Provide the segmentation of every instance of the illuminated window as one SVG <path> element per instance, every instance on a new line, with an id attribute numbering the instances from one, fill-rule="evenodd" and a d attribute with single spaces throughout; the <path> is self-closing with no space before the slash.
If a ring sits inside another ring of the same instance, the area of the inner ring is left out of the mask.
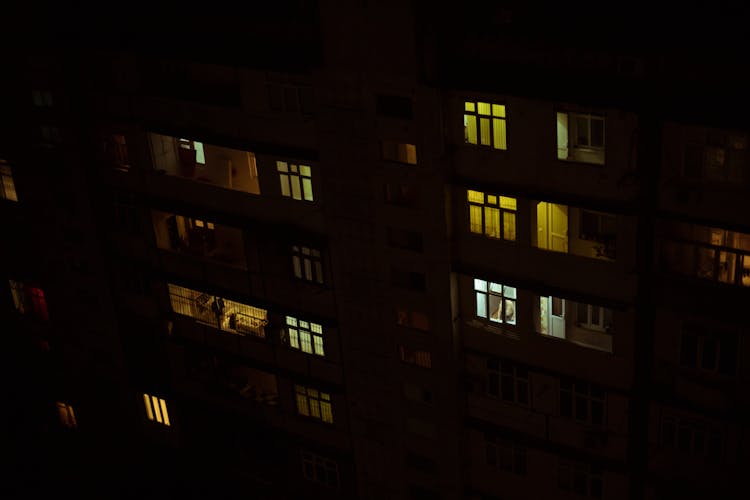
<path id="1" fill-rule="evenodd" d="M 323 275 L 321 255 L 320 250 L 303 246 L 292 246 L 292 257 L 293 269 L 295 277 L 307 281 L 322 284 L 324 280 Z"/>
<path id="2" fill-rule="evenodd" d="M 604 425 L 605 415 L 605 393 L 603 389 L 593 384 L 586 382 L 572 381 L 564 379 L 560 381 L 560 416 L 572 418 L 578 421 L 592 425 L 599 426 Z"/>
<path id="3" fill-rule="evenodd" d="M 32 92 L 32 99 L 34 106 L 39 107 L 51 107 L 53 103 L 52 98 L 52 93 L 48 90 L 43 90 L 34 89 Z"/>
<path id="4" fill-rule="evenodd" d="M 65 427 L 70 428 L 76 428 L 77 424 L 75 414 L 73 408 L 69 405 L 61 402 L 57 402 L 56 404 L 60 421 Z"/>
<path id="5" fill-rule="evenodd" d="M 464 115 L 464 135 L 465 143 L 477 145 L 490 146 L 496 149 L 503 150 L 507 150 L 507 142 L 506 105 L 483 102 L 466 101 Z"/>
<path id="6" fill-rule="evenodd" d="M 505 401 L 525 406 L 529 405 L 529 385 L 528 370 L 524 367 L 513 363 L 509 361 L 492 358 L 487 360 L 487 394 L 492 397 L 501 399 Z"/>
<path id="7" fill-rule="evenodd" d="M 383 159 L 385 160 L 408 164 L 417 165 L 416 147 L 414 144 L 402 143 L 391 141 L 382 141 L 382 151 Z"/>
<path id="8" fill-rule="evenodd" d="M 330 424 L 334 422 L 333 418 L 331 400 L 330 394 L 320 391 L 316 389 L 295 384 L 296 406 L 298 414 L 314 418 Z"/>
<path id="9" fill-rule="evenodd" d="M 603 480 L 601 470 L 596 466 L 567 460 L 559 459 L 557 470 L 558 487 L 563 490 L 574 493 L 580 496 L 600 499 L 603 495 Z"/>
<path id="10" fill-rule="evenodd" d="M 524 447 L 517 446 L 498 437 L 493 434 L 485 433 L 484 440 L 485 438 L 486 464 L 497 469 L 509 472 L 513 472 L 517 475 L 526 475 L 526 451 Z"/>
<path id="11" fill-rule="evenodd" d="M 609 352 L 613 352 L 614 311 L 609 308 L 570 300 L 552 296 L 538 296 L 537 315 L 535 319 L 536 331 L 544 335 L 562 339 L 581 346 Z"/>
<path id="12" fill-rule="evenodd" d="M 11 169 L 6 160 L 0 159 L 0 199 L 4 199 L 17 202 L 18 200 L 15 184 L 13 178 Z"/>
<path id="13" fill-rule="evenodd" d="M 286 316 L 286 327 L 282 336 L 284 343 L 293 349 L 300 350 L 306 353 L 325 357 L 323 335 L 323 329 L 321 325 L 316 323 L 300 320 L 294 317 Z"/>
<path id="14" fill-rule="evenodd" d="M 476 313 L 478 317 L 497 323 L 504 323 L 512 325 L 516 325 L 516 301 L 517 295 L 516 288 L 503 285 L 496 283 L 478 279 L 474 279 L 474 287 L 476 302 Z"/>
<path id="15" fill-rule="evenodd" d="M 174 312 L 183 315 L 191 317 L 199 321 L 228 332 L 243 335 L 249 335 L 265 338 L 264 328 L 267 323 L 267 310 L 248 305 L 210 294 L 168 283 L 171 305 Z"/>
<path id="16" fill-rule="evenodd" d="M 750 286 L 750 234 L 687 223 L 670 223 L 664 227 L 664 234 L 659 246 L 659 251 L 662 267 L 670 271 L 703 279 L 739 286 Z"/>
<path id="17" fill-rule="evenodd" d="M 489 194 L 472 190 L 467 190 L 470 220 L 470 229 L 472 233 L 483 234 L 488 237 L 516 241 L 516 216 L 517 204 L 515 198 Z"/>
<path id="18" fill-rule="evenodd" d="M 48 313 L 46 301 L 44 293 L 42 289 L 28 286 L 20 282 L 9 280 L 10 287 L 15 307 L 21 314 L 31 315 L 43 320 L 48 320 Z"/>
<path id="19" fill-rule="evenodd" d="M 206 163 L 205 158 L 204 146 L 202 142 L 187 139 L 180 138 L 178 141 L 179 149 L 187 151 L 195 151 L 195 163 L 200 166 L 205 166 Z"/>
<path id="20" fill-rule="evenodd" d="M 282 197 L 290 197 L 296 200 L 300 200 L 313 201 L 313 195 L 311 175 L 311 168 L 306 165 L 301 165 L 293 164 L 281 161 L 277 161 L 277 170 L 279 174 Z"/>
<path id="21" fill-rule="evenodd" d="M 146 415 L 149 421 L 157 422 L 166 426 L 171 426 L 170 421 L 165 400 L 152 395 L 143 393 L 143 398 Z"/>
<path id="22" fill-rule="evenodd" d="M 730 332 L 715 331 L 696 325 L 684 325 L 682 333 L 680 355 L 680 362 L 681 366 L 711 373 L 717 373 L 725 375 L 735 375 L 737 360 L 737 334 Z"/>
<path id="23" fill-rule="evenodd" d="M 409 310 L 403 308 L 399 308 L 396 310 L 397 318 L 397 323 L 398 325 L 425 331 L 429 331 L 429 317 L 425 313 Z"/>
<path id="24" fill-rule="evenodd" d="M 604 165 L 605 155 L 605 117 L 589 114 L 562 112 L 557 112 L 557 159 Z"/>
<path id="25" fill-rule="evenodd" d="M 665 415 L 661 417 L 660 436 L 660 445 L 665 448 L 671 448 L 683 454 L 703 456 L 713 462 L 719 462 L 722 456 L 723 438 L 721 430 L 699 419 L 682 418 L 675 415 Z"/>
<path id="26" fill-rule="evenodd" d="M 302 451 L 301 453 L 303 472 L 303 476 L 308 480 L 333 488 L 338 488 L 339 484 L 339 476 L 337 463 L 334 461 L 310 452 Z"/>
<path id="27" fill-rule="evenodd" d="M 403 345 L 399 345 L 400 358 L 402 362 L 424 368 L 431 368 L 432 365 L 431 360 L 431 353 L 428 351 L 412 349 Z"/>

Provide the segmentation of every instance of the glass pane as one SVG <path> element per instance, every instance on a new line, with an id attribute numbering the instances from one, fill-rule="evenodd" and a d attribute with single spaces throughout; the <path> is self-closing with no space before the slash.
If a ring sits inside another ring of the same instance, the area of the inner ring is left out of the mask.
<path id="1" fill-rule="evenodd" d="M 292 198 L 296 200 L 300 200 L 302 199 L 300 183 L 300 177 L 295 175 L 290 177 L 290 181 L 292 190 Z"/>
<path id="2" fill-rule="evenodd" d="M 487 291 L 487 282 L 483 280 L 478 279 L 474 279 L 474 289 L 476 290 L 483 291 Z"/>
<path id="3" fill-rule="evenodd" d="M 471 144 L 477 144 L 477 120 L 476 116 L 470 115 L 464 115 L 464 122 L 465 142 Z"/>
<path id="4" fill-rule="evenodd" d="M 471 112 L 475 112 L 475 106 L 474 102 L 465 102 L 465 111 Z"/>
<path id="5" fill-rule="evenodd" d="M 701 366 L 703 369 L 710 370 L 714 370 L 718 367 L 716 366 L 717 350 L 717 340 L 713 337 L 704 337 L 703 340 Z"/>
<path id="6" fill-rule="evenodd" d="M 467 193 L 468 201 L 473 203 L 482 204 L 484 203 L 484 193 L 482 192 L 471 190 L 467 190 Z"/>
<path id="7" fill-rule="evenodd" d="M 478 114 L 483 115 L 490 115 L 491 113 L 491 106 L 489 103 L 479 102 L 478 105 Z"/>
<path id="8" fill-rule="evenodd" d="M 505 105 L 496 104 L 492 104 L 492 115 L 496 117 L 500 117 L 504 118 L 506 115 Z"/>
<path id="9" fill-rule="evenodd" d="M 286 162 L 278 161 L 276 162 L 277 166 L 277 170 L 280 172 L 288 172 L 288 166 Z"/>
<path id="10" fill-rule="evenodd" d="M 476 295 L 476 313 L 478 317 L 487 318 L 487 296 L 485 293 L 477 292 Z"/>
<path id="11" fill-rule="evenodd" d="M 303 176 L 310 177 L 311 175 L 311 170 L 310 166 L 304 165 L 300 165 L 299 168 L 300 174 Z"/>
<path id="12" fill-rule="evenodd" d="M 588 125 L 589 121 L 587 117 L 577 116 L 575 117 L 576 129 L 576 146 L 589 146 L 588 131 Z"/>
<path id="13" fill-rule="evenodd" d="M 480 145 L 491 145 L 490 130 L 490 118 L 480 118 Z"/>
<path id="14" fill-rule="evenodd" d="M 491 292 L 499 294 L 502 294 L 503 290 L 503 286 L 500 284 L 492 282 L 490 282 L 489 288 Z"/>
<path id="15" fill-rule="evenodd" d="M 595 118 L 591 118 L 591 146 L 598 147 L 604 147 L 604 120 Z"/>
<path id="16" fill-rule="evenodd" d="M 505 310 L 504 312 L 505 316 L 505 322 L 512 325 L 516 324 L 516 301 L 514 300 L 506 299 L 504 302 Z"/>
<path id="17" fill-rule="evenodd" d="M 314 197 L 313 198 L 313 193 L 311 179 L 307 178 L 303 178 L 302 181 L 303 190 L 304 198 L 307 201 L 313 201 Z"/>
<path id="18" fill-rule="evenodd" d="M 289 176 L 286 174 L 280 174 L 280 182 L 282 196 L 289 197 L 291 196 L 289 181 Z"/>
<path id="19" fill-rule="evenodd" d="M 506 123 L 505 119 L 493 118 L 493 147 L 497 149 L 503 150 L 507 150 Z"/>
<path id="20" fill-rule="evenodd" d="M 489 303 L 490 321 L 501 323 L 503 322 L 502 299 L 500 296 L 491 294 L 489 297 Z"/>
<path id="21" fill-rule="evenodd" d="M 495 208 L 485 207 L 484 213 L 485 221 L 485 235 L 489 237 L 496 238 L 500 238 L 500 221 L 499 219 L 500 213 L 499 209 Z"/>
<path id="22" fill-rule="evenodd" d="M 515 211 L 517 208 L 517 203 L 515 198 L 510 197 L 500 196 L 500 204 L 501 208 L 502 208 Z"/>
<path id="23" fill-rule="evenodd" d="M 515 299 L 516 297 L 516 287 L 505 286 L 504 285 L 503 290 L 504 295 L 508 298 Z"/>
<path id="24" fill-rule="evenodd" d="M 513 213 L 503 212 L 503 231 L 504 239 L 510 241 L 516 241 L 516 215 Z"/>
<path id="25" fill-rule="evenodd" d="M 470 230 L 472 233 L 483 234 L 482 217 L 482 206 L 470 205 Z"/>

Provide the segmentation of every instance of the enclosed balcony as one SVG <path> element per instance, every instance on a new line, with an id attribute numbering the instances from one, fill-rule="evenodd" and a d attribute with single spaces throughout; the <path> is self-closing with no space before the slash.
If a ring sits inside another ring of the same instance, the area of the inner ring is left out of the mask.
<path id="1" fill-rule="evenodd" d="M 260 188 L 255 155 L 251 152 L 207 144 L 191 139 L 179 138 L 153 133 L 149 133 L 154 170 L 159 173 L 234 190 L 260 195 Z"/>
<path id="2" fill-rule="evenodd" d="M 532 232 L 532 245 L 545 250 L 572 254 L 597 259 L 612 261 L 616 258 L 617 221 L 616 215 L 541 201 L 536 204 L 536 211 L 532 211 L 532 220 L 536 230 Z"/>
<path id="3" fill-rule="evenodd" d="M 152 220 L 158 248 L 206 259 L 241 268 L 246 270 L 247 264 L 244 248 L 242 230 L 200 219 L 192 218 L 153 209 Z"/>

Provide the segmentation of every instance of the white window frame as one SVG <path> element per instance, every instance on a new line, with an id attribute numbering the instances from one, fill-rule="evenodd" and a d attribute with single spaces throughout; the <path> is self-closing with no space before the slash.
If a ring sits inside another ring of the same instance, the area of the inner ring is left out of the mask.
<path id="1" fill-rule="evenodd" d="M 330 394 L 320 391 L 317 389 L 299 384 L 295 384 L 295 397 L 297 413 L 300 415 L 316 419 L 328 424 L 334 424 L 331 398 Z"/>
<path id="2" fill-rule="evenodd" d="M 291 316 L 286 316 L 285 324 L 286 324 L 285 330 L 286 334 L 285 342 L 290 348 L 322 357 L 325 357 L 323 330 L 322 325 L 304 320 Z"/>
<path id="3" fill-rule="evenodd" d="M 308 480 L 333 488 L 339 488 L 339 477 L 338 466 L 336 462 L 332 460 L 310 452 L 305 451 L 301 451 L 301 455 L 303 472 L 303 477 Z M 335 484 L 331 484 L 329 477 L 335 477 Z M 324 471 L 324 477 L 318 477 L 320 471 Z"/>
<path id="4" fill-rule="evenodd" d="M 501 324 L 516 325 L 517 321 L 517 289 L 514 287 L 507 286 L 489 281 L 473 278 L 475 301 L 475 313 L 477 317 L 489 322 Z M 495 316 L 491 310 L 491 305 L 493 301 L 497 301 L 499 315 Z M 512 315 L 509 320 L 507 316 L 510 307 L 512 307 Z"/>

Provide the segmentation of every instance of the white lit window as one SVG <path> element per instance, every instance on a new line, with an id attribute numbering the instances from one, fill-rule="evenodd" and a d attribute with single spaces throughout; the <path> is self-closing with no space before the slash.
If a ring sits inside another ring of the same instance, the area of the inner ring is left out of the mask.
<path id="1" fill-rule="evenodd" d="M 166 426 L 171 426 L 170 421 L 165 400 L 152 395 L 143 393 L 143 399 L 147 417 L 149 421 L 157 422 Z"/>
<path id="2" fill-rule="evenodd" d="M 516 325 L 516 301 L 517 295 L 516 288 L 503 285 L 479 279 L 474 279 L 474 287 L 476 302 L 476 313 L 478 317 L 497 323 L 504 323 L 512 325 Z"/>
<path id="3" fill-rule="evenodd" d="M 313 195 L 311 175 L 311 166 L 294 164 L 281 161 L 277 161 L 277 170 L 279 173 L 280 183 L 282 196 L 300 200 L 313 201 Z"/>
<path id="4" fill-rule="evenodd" d="M 316 323 L 300 320 L 294 317 L 286 316 L 286 325 L 284 342 L 289 346 L 294 349 L 300 350 L 306 353 L 324 356 L 323 330 L 321 325 Z"/>
<path id="5" fill-rule="evenodd" d="M 294 274 L 297 278 L 316 283 L 323 284 L 323 277 L 321 256 L 321 252 L 316 249 L 303 246 L 295 246 L 292 247 L 292 257 Z"/>
<path id="6" fill-rule="evenodd" d="M 596 115 L 564 112 L 557 112 L 557 159 L 576 161 L 585 163 L 604 164 L 605 156 L 605 122 L 604 117 Z"/>
<path id="7" fill-rule="evenodd" d="M 296 405 L 298 414 L 314 418 L 322 421 L 326 423 L 333 423 L 333 418 L 331 400 L 330 394 L 308 387 L 301 385 L 295 384 Z"/>
<path id="8" fill-rule="evenodd" d="M 338 467 L 336 462 L 313 453 L 303 451 L 301 454 L 302 459 L 303 473 L 304 477 L 308 480 L 325 485 L 336 489 L 339 485 L 339 478 Z"/>
<path id="9" fill-rule="evenodd" d="M 478 234 L 483 234 L 488 237 L 514 241 L 516 237 L 516 216 L 517 204 L 515 198 L 489 194 L 472 190 L 467 190 L 470 220 L 470 232 Z"/>
<path id="10" fill-rule="evenodd" d="M 57 402 L 56 404 L 60 420 L 63 425 L 68 428 L 77 428 L 77 423 L 74 411 L 71 405 L 66 404 L 61 402 Z"/>
<path id="11" fill-rule="evenodd" d="M 195 160 L 196 164 L 201 166 L 205 164 L 205 156 L 204 147 L 202 142 L 194 141 L 188 139 L 184 139 L 180 138 L 178 141 L 179 147 L 182 149 L 191 150 L 195 150 Z"/>
<path id="12" fill-rule="evenodd" d="M 465 102 L 464 121 L 464 137 L 465 143 L 477 145 L 490 146 L 496 149 L 507 150 L 507 139 L 506 106 L 502 104 L 469 101 Z"/>
<path id="13" fill-rule="evenodd" d="M 11 168 L 5 160 L 0 159 L 0 199 L 4 199 L 12 201 L 18 201 L 15 185 L 12 174 Z"/>

